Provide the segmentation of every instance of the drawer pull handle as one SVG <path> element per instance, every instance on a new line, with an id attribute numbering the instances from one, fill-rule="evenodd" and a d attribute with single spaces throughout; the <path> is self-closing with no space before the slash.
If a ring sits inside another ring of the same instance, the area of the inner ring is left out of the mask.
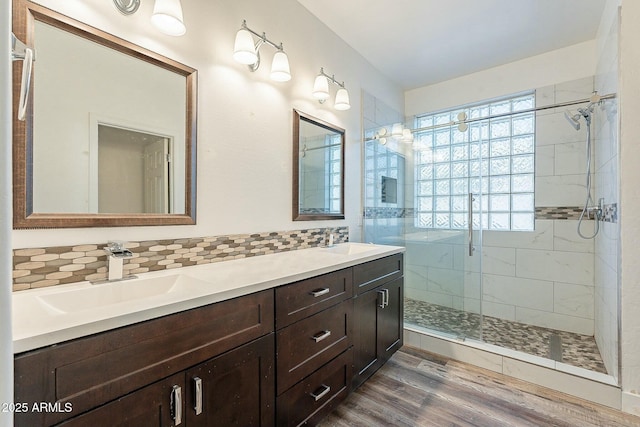
<path id="1" fill-rule="evenodd" d="M 314 335 L 312 338 L 316 343 L 321 341 L 325 339 L 331 335 L 331 331 L 329 330 L 325 330 Z"/>
<path id="2" fill-rule="evenodd" d="M 324 384 L 322 384 L 318 389 L 313 392 L 309 393 L 314 399 L 316 402 L 321 399 L 327 394 L 329 393 L 331 389 L 330 386 L 328 386 Z"/>
<path id="3" fill-rule="evenodd" d="M 313 290 L 309 293 L 314 297 L 318 297 L 326 294 L 330 292 L 330 289 L 328 288 L 319 288 L 314 290 Z"/>
<path id="4" fill-rule="evenodd" d="M 174 385 L 172 389 L 171 396 L 171 415 L 174 421 L 174 425 L 177 426 L 182 423 L 182 391 L 180 386 Z"/>
<path id="5" fill-rule="evenodd" d="M 202 412 L 202 405 L 203 401 L 202 396 L 202 382 L 201 378 L 197 377 L 193 378 L 195 390 L 195 400 L 194 407 L 195 415 L 200 415 Z"/>

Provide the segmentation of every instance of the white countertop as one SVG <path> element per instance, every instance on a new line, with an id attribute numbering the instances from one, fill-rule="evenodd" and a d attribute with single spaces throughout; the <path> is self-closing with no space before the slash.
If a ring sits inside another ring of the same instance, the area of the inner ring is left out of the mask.
<path id="1" fill-rule="evenodd" d="M 404 251 L 404 247 L 394 246 L 346 243 L 337 245 L 333 248 L 313 248 L 161 271 L 140 274 L 137 279 L 96 285 L 86 282 L 13 292 L 13 351 L 18 353 L 62 342 L 68 340 L 218 302 L 323 274 Z M 147 286 L 169 286 L 173 283 L 188 284 L 176 291 L 125 300 L 107 304 L 100 300 L 92 299 L 94 289 L 99 293 L 116 283 L 121 287 L 142 285 Z M 354 253 L 347 253 L 350 245 L 355 249 Z M 51 305 L 50 301 L 59 302 L 59 306 Z"/>

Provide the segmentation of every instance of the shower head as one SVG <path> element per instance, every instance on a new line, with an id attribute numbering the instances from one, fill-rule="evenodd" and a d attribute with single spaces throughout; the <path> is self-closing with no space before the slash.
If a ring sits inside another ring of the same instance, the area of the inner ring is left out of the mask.
<path id="1" fill-rule="evenodd" d="M 579 114 L 572 115 L 570 111 L 566 110 L 568 111 L 565 111 L 564 115 L 568 122 L 573 126 L 576 131 L 580 129 L 580 125 L 579 120 L 581 116 L 581 114 L 577 113 Z"/>

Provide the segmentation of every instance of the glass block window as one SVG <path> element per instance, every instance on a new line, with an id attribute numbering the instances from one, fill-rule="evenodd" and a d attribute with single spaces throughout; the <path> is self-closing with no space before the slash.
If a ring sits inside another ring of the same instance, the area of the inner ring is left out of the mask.
<path id="1" fill-rule="evenodd" d="M 329 135 L 325 136 L 325 144 L 328 148 L 325 152 L 325 169 L 327 173 L 325 173 L 326 179 L 325 187 L 327 190 L 325 193 L 325 206 L 330 206 L 330 212 L 341 212 L 341 134 L 336 135 Z"/>
<path id="2" fill-rule="evenodd" d="M 415 134 L 415 186 L 416 226 L 421 228 L 462 229 L 468 227 L 468 193 L 474 193 L 473 218 L 474 226 L 490 230 L 534 230 L 534 200 L 535 112 L 521 112 L 535 107 L 535 95 L 530 93 L 482 104 L 460 107 L 453 110 L 423 115 L 416 117 L 416 128 L 427 128 Z M 470 122 L 465 130 L 453 124 L 462 112 Z"/>

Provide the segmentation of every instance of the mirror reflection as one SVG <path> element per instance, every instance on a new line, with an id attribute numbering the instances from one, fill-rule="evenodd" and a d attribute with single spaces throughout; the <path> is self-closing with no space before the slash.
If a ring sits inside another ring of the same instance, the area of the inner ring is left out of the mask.
<path id="1" fill-rule="evenodd" d="M 39 21 L 35 21 L 35 46 L 38 57 L 34 73 L 33 186 L 33 212 L 72 213 L 184 213 L 184 154 L 186 96 L 186 77 L 135 58 Z M 172 207 L 168 200 L 171 192 L 176 199 Z M 175 163 L 170 156 L 176 153 Z"/>
<path id="2" fill-rule="evenodd" d="M 344 219 L 344 130 L 294 110 L 294 203 L 293 220 Z"/>

